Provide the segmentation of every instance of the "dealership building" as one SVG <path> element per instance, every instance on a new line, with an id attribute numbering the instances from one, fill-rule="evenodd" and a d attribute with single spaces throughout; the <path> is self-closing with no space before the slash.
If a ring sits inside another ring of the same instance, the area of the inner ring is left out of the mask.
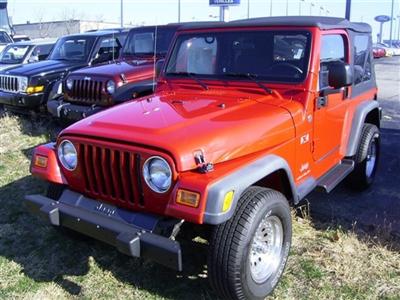
<path id="1" fill-rule="evenodd" d="M 28 35 L 31 39 L 46 38 L 57 38 L 65 35 L 79 33 L 91 30 L 105 29 L 110 28 L 116 28 L 121 27 L 119 23 L 110 22 L 90 21 L 71 19 L 73 20 L 62 21 L 42 22 L 34 23 L 28 22 L 24 24 L 19 24 L 13 25 L 17 35 Z"/>

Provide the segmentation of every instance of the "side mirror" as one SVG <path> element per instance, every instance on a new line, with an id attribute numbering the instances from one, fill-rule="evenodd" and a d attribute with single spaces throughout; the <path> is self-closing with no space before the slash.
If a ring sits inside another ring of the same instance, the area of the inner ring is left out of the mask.
<path id="1" fill-rule="evenodd" d="M 32 56 L 28 59 L 28 63 L 34 63 L 39 61 L 39 57 L 35 55 L 33 56 Z"/>
<path id="2" fill-rule="evenodd" d="M 351 68 L 349 64 L 341 63 L 343 62 L 340 62 L 336 63 L 330 64 L 328 68 L 329 72 L 328 78 L 329 86 L 333 87 L 334 89 L 338 89 L 344 87 L 352 85 L 353 81 L 353 73 Z"/>
<path id="3" fill-rule="evenodd" d="M 160 74 L 164 65 L 165 61 L 165 59 L 161 59 L 157 61 L 155 65 L 155 77 L 157 78 Z"/>

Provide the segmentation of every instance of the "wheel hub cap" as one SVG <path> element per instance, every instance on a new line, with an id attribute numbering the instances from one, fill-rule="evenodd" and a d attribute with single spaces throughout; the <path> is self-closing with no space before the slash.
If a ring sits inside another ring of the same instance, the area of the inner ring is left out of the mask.
<path id="1" fill-rule="evenodd" d="M 278 268 L 280 264 L 282 254 L 283 242 L 283 228 L 281 220 L 276 216 L 265 216 L 260 223 L 257 229 L 251 245 L 249 256 L 250 268 L 251 275 L 254 281 L 258 283 L 262 283 L 269 279 L 269 278 Z"/>
<path id="2" fill-rule="evenodd" d="M 374 171 L 375 166 L 376 162 L 376 145 L 375 140 L 373 140 L 370 145 L 368 149 L 366 161 L 366 175 L 369 177 L 371 177 Z"/>

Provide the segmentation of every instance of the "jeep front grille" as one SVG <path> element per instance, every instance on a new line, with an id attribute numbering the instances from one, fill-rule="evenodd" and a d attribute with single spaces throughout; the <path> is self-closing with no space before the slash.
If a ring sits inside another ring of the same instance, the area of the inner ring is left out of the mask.
<path id="1" fill-rule="evenodd" d="M 21 78 L 16 76 L 2 75 L 0 75 L 0 90 L 8 92 L 20 92 L 20 86 L 21 86 L 20 82 Z"/>
<path id="2" fill-rule="evenodd" d="M 80 164 L 86 192 L 92 196 L 100 198 L 117 205 L 120 204 L 127 207 L 144 206 L 144 201 L 140 169 L 141 158 L 140 154 L 127 151 L 110 149 L 102 146 L 96 146 L 84 143 L 79 143 L 79 150 Z"/>
<path id="3" fill-rule="evenodd" d="M 89 104 L 104 104 L 102 93 L 103 86 L 103 82 L 99 81 L 89 80 L 73 80 L 73 85 L 72 89 L 69 94 L 70 94 L 70 100 Z"/>

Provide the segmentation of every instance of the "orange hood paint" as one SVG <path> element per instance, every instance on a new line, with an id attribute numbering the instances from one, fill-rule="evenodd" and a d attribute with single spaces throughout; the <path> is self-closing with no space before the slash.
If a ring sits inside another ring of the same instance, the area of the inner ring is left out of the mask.
<path id="1" fill-rule="evenodd" d="M 69 127 L 62 132 L 61 138 L 66 135 L 81 135 L 109 139 L 155 147 L 169 153 L 175 161 L 178 173 L 197 168 L 193 154 L 195 150 L 203 149 L 206 161 L 215 164 L 272 148 L 295 137 L 295 130 L 291 114 L 284 107 L 290 100 L 283 99 L 275 94 L 267 95 L 226 90 L 213 88 L 208 90 L 179 89 L 174 92 L 159 92 L 149 97 L 125 103 L 85 119 Z"/>

